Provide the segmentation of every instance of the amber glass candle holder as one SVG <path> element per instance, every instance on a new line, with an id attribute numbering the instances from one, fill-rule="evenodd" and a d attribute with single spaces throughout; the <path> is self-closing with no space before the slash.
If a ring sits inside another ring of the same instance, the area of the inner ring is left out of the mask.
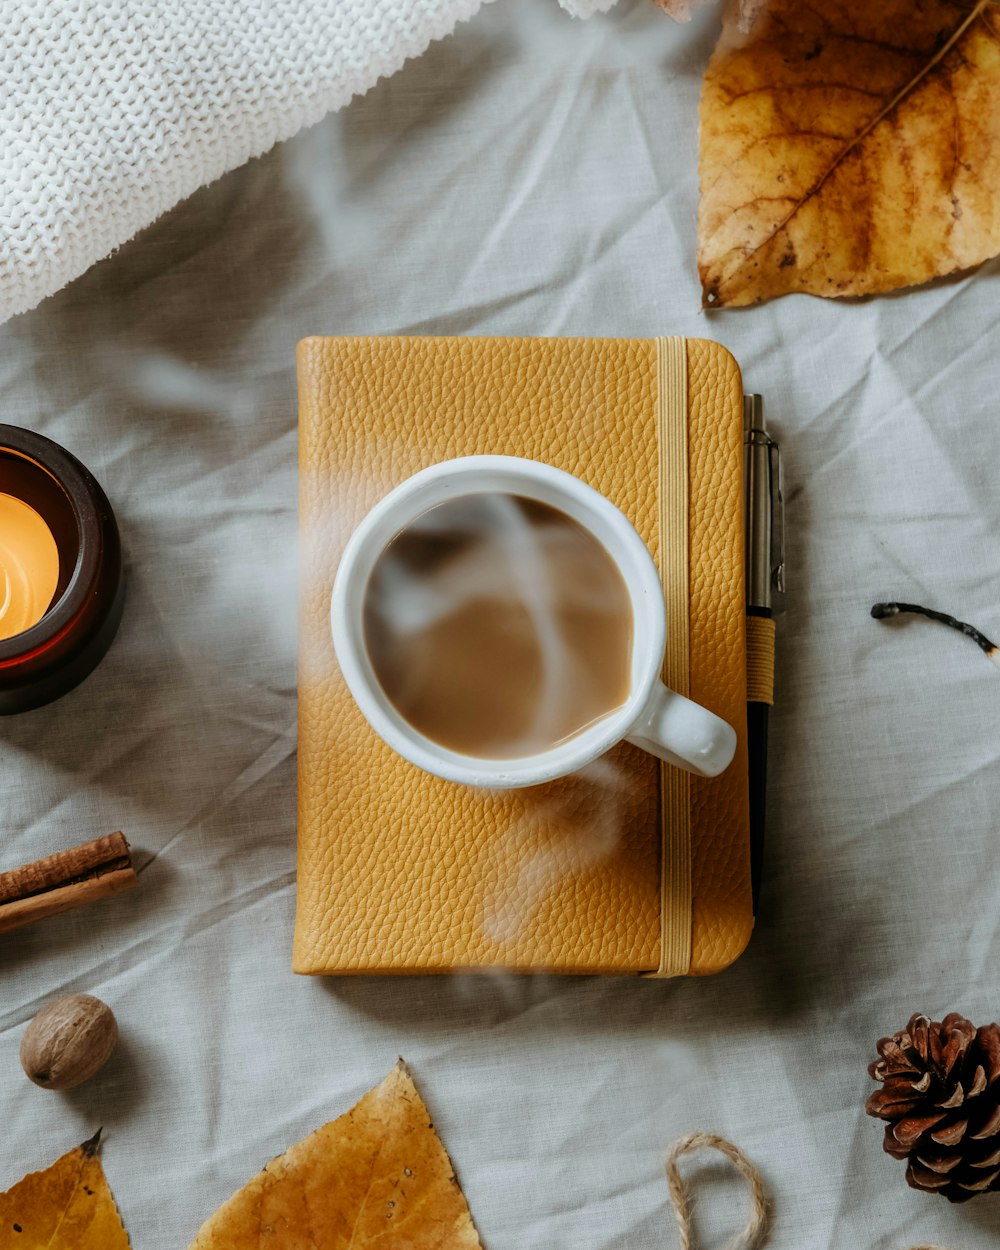
<path id="1" fill-rule="evenodd" d="M 92 474 L 70 453 L 52 441 L 22 428 L 0 424 L 0 715 L 27 711 L 61 697 L 81 682 L 103 658 L 117 631 L 123 608 L 123 567 L 119 532 L 111 504 Z"/>

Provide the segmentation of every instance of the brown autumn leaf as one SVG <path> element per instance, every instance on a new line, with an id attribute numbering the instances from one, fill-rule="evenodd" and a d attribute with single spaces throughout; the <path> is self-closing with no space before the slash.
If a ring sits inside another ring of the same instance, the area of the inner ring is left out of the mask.
<path id="1" fill-rule="evenodd" d="M 44 1171 L 29 1174 L 0 1197 L 0 1250 L 129 1250 L 129 1241 L 106 1180 L 98 1155 L 99 1134 L 64 1155 Z"/>
<path id="2" fill-rule="evenodd" d="M 457 1183 L 450 1160 L 402 1060 L 387 1078 L 346 1114 L 320 1128 L 273 1161 L 207 1220 L 189 1250 L 332 1250 L 365 1250 L 370 1247 L 404 1247 L 408 1250 L 483 1250 L 464 1196 Z"/>
<path id="3" fill-rule="evenodd" d="M 701 107 L 699 263 L 705 306 L 713 308 L 749 305 L 795 291 L 831 296 L 859 296 L 916 284 L 973 267 L 1000 252 L 1000 5 L 994 0 L 827 0 L 820 4 L 770 0 L 749 36 L 739 34 L 737 15 L 731 11 L 705 77 Z"/>

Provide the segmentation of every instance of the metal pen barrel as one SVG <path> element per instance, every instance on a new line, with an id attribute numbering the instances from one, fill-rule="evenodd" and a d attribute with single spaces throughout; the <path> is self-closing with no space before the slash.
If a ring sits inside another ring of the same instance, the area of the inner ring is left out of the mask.
<path id="1" fill-rule="evenodd" d="M 755 394 L 744 397 L 744 415 L 746 516 L 745 533 L 746 552 L 747 602 L 750 607 L 768 608 L 772 606 L 772 487 L 771 467 L 772 443 L 766 431 L 762 396 Z"/>

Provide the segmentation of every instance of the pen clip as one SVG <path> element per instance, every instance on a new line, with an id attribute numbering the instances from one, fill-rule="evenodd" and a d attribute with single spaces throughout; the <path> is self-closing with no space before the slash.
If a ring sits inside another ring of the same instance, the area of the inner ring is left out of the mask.
<path id="1" fill-rule="evenodd" d="M 783 499 L 783 469 L 779 444 L 769 437 L 768 441 L 769 457 L 769 474 L 772 506 L 771 511 L 771 536 L 770 569 L 772 585 L 779 592 L 785 592 L 784 504 Z"/>
<path id="2" fill-rule="evenodd" d="M 748 485 L 756 480 L 758 485 L 750 488 L 753 498 L 748 500 L 748 546 L 751 592 L 763 596 L 753 601 L 770 607 L 770 589 L 785 592 L 784 514 L 783 505 L 783 469 L 779 445 L 766 430 L 763 399 L 760 394 L 747 394 L 744 398 L 744 442 L 751 458 L 748 462 Z M 761 477 L 766 472 L 766 480 L 762 483 L 753 477 L 754 448 L 764 453 L 760 464 Z M 757 518 L 763 538 L 763 548 L 754 544 L 752 516 Z M 766 492 L 767 506 L 762 518 L 757 501 L 761 488 Z"/>

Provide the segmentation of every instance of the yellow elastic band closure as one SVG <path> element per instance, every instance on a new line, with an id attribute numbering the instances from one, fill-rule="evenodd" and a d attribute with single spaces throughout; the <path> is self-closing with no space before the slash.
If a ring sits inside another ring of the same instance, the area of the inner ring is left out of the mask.
<path id="1" fill-rule="evenodd" d="M 774 700 L 775 622 L 773 618 L 751 615 L 746 617 L 747 681 L 747 701 L 772 705 Z"/>
<path id="2" fill-rule="evenodd" d="M 667 621 L 667 645 L 663 669 L 663 680 L 672 689 L 686 696 L 689 692 L 689 549 L 688 426 L 687 356 L 685 339 L 680 337 L 657 338 L 660 530 L 660 566 L 664 587 Z M 664 979 L 689 973 L 692 954 L 692 900 L 690 774 L 664 762 L 661 766 L 661 946 L 659 966 L 652 976 Z"/>

